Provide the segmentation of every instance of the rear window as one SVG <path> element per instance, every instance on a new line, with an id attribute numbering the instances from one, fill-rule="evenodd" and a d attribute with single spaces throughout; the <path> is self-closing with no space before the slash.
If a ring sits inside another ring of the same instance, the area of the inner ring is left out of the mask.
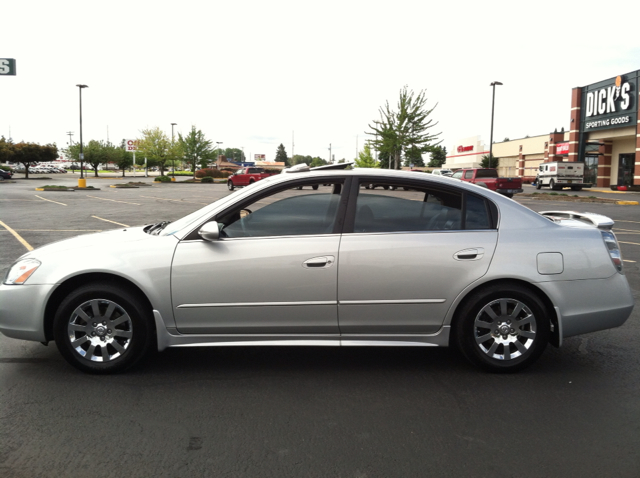
<path id="1" fill-rule="evenodd" d="M 476 178 L 498 178 L 498 175 L 497 170 L 493 169 L 479 169 L 476 174 Z"/>

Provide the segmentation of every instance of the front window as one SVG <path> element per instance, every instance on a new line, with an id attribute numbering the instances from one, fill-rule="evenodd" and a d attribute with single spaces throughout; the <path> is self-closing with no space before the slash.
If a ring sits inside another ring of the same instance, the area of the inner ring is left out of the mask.
<path id="1" fill-rule="evenodd" d="M 220 238 L 233 238 L 331 234 L 335 232 L 337 216 L 343 187 L 342 181 L 336 182 L 335 180 L 330 183 L 307 183 L 303 185 L 278 191 L 265 197 L 261 196 L 252 202 L 244 203 L 240 207 L 224 213 L 216 219 L 222 226 Z"/>

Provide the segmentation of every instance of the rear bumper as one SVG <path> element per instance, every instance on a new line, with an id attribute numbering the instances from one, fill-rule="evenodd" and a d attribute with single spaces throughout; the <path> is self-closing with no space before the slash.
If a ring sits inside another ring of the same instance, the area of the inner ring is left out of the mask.
<path id="1" fill-rule="evenodd" d="M 513 188 L 511 189 L 496 189 L 496 193 L 497 192 L 501 194 L 511 194 L 522 193 L 524 189 L 520 188 Z"/>
<path id="2" fill-rule="evenodd" d="M 549 282 L 537 284 L 548 296 L 553 303 L 559 316 L 560 328 L 562 332 L 562 338 L 613 328 L 620 326 L 629 318 L 634 307 L 634 298 L 625 276 L 617 273 L 607 279 L 595 280 L 582 280 Z"/>

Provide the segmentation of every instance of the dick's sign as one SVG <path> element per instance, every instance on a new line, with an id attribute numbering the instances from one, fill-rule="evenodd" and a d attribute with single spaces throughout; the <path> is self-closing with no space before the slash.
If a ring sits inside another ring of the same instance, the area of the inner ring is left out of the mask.
<path id="1" fill-rule="evenodd" d="M 637 119 L 638 97 L 638 76 L 640 70 L 626 75 L 620 75 L 613 79 L 597 83 L 583 88 L 582 97 L 582 115 L 581 128 L 583 132 L 629 126 L 635 126 Z"/>
<path id="2" fill-rule="evenodd" d="M 0 76 L 16 76 L 16 60 L 7 58 L 0 58 Z"/>

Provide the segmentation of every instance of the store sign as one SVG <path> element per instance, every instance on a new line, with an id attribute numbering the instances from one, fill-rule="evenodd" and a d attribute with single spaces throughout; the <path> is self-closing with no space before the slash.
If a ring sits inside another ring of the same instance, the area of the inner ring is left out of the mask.
<path id="1" fill-rule="evenodd" d="M 266 159 L 266 155 L 264 154 L 254 154 L 254 160 L 257 161 L 265 161 Z"/>
<path id="2" fill-rule="evenodd" d="M 589 131 L 635 125 L 637 118 L 638 71 L 628 75 L 621 75 L 612 80 L 602 82 L 583 88 L 581 131 Z"/>
<path id="3" fill-rule="evenodd" d="M 568 154 L 569 152 L 569 143 L 558 143 L 556 146 L 556 153 L 557 155 Z"/>
<path id="4" fill-rule="evenodd" d="M 127 139 L 129 140 L 125 140 L 125 145 L 126 151 L 133 152 L 137 151 L 138 150 L 139 140 L 135 139 Z"/>
<path id="5" fill-rule="evenodd" d="M 473 151 L 474 147 L 472 146 L 458 146 L 457 151 L 459 153 Z"/>
<path id="6" fill-rule="evenodd" d="M 7 58 L 0 58 L 0 76 L 16 76 L 16 60 Z"/>

